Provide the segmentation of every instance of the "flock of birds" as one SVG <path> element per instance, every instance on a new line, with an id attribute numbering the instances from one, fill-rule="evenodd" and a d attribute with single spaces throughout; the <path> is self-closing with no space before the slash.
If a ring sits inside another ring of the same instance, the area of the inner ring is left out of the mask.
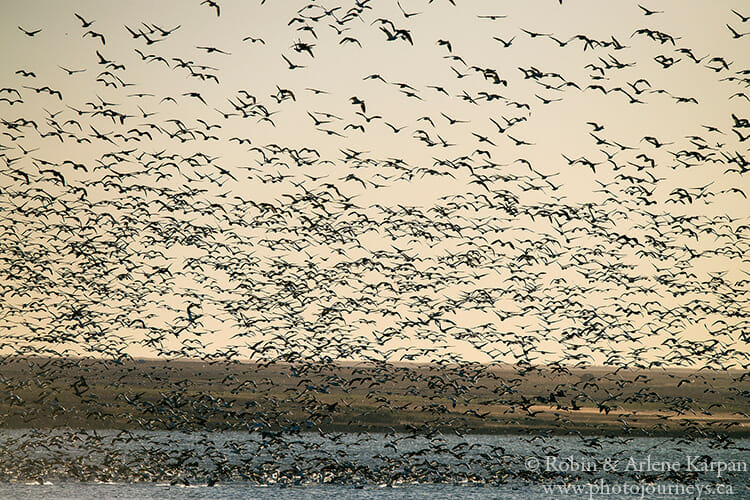
<path id="1" fill-rule="evenodd" d="M 611 35 L 543 33 L 531 27 L 511 28 L 512 15 L 477 13 L 475 23 L 493 23 L 492 68 L 481 54 L 463 53 L 450 35 L 427 41 L 415 27 L 432 10 L 466 12 L 469 2 L 420 2 L 422 12 L 403 3 L 356 0 L 331 7 L 313 0 L 278 22 L 287 48 L 273 60 L 281 66 L 272 92 L 253 88 L 252 77 L 236 90 L 229 68 L 245 64 L 233 47 L 205 42 L 206 34 L 190 35 L 186 20 L 129 22 L 111 30 L 91 13 L 78 10 L 58 19 L 89 48 L 64 61 L 42 66 L 34 58 L 4 74 L 0 97 L 0 353 L 9 358 L 41 356 L 76 364 L 89 355 L 119 364 L 136 356 L 292 365 L 298 372 L 347 360 L 391 370 L 399 362 L 430 363 L 449 367 L 490 363 L 514 366 L 519 376 L 598 365 L 616 368 L 659 369 L 673 366 L 735 371 L 737 384 L 744 383 L 750 363 L 750 309 L 748 305 L 750 234 L 747 195 L 750 70 L 743 61 L 686 44 L 685 34 L 658 27 L 671 14 L 632 4 L 647 26 L 613 26 Z M 654 136 L 643 129 L 635 140 L 621 138 L 615 123 L 583 118 L 584 136 L 561 151 L 530 135 L 540 115 L 569 100 L 603 107 L 627 105 L 675 110 L 704 104 L 701 87 L 691 96 L 659 85 L 663 73 L 685 68 L 700 81 L 710 77 L 727 110 L 719 123 L 695 123 L 691 136 Z M 381 43 L 391 55 L 431 49 L 443 82 L 409 82 L 383 72 L 359 74 L 356 95 L 334 95 L 315 71 L 316 61 L 343 50 L 368 50 Z M 560 72 L 506 62 L 518 46 L 550 52 L 584 54 L 588 63 Z M 724 36 L 745 55 L 750 15 L 727 8 Z M 45 44 L 66 43 L 50 37 L 51 28 L 24 23 L 12 34 L 31 54 Z M 205 0 L 192 8 L 207 26 L 233 15 L 224 1 Z M 279 42 L 257 34 L 237 33 L 232 43 L 262 51 Z M 143 75 L 158 75 L 185 85 L 168 96 L 158 80 Z M 13 405 L 13 380 L 3 379 L 3 403 Z M 384 139 L 375 153 L 362 146 L 371 136 Z M 284 434 L 265 431 L 267 440 L 282 442 Z M 742 404 L 750 402 L 750 391 L 737 391 Z M 38 380 L 52 376 L 35 365 Z M 72 390 L 84 397 L 85 381 Z M 418 110 L 409 123 L 403 110 Z M 415 437 L 432 431 L 414 428 Z"/>

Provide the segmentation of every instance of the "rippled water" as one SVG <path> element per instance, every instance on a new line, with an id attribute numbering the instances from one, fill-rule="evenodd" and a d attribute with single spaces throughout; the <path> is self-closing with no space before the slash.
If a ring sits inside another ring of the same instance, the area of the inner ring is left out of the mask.
<path id="1" fill-rule="evenodd" d="M 309 499 L 420 498 L 526 499 L 549 498 L 750 498 L 750 440 L 684 440 L 668 438 L 627 438 L 487 436 L 483 435 L 418 437 L 403 435 L 361 434 L 330 434 L 265 435 L 236 432 L 210 432 L 206 433 L 89 431 L 83 432 L 13 430 L 0 432 L 0 498 L 117 499 L 183 498 L 218 499 Z"/>
<path id="2" fill-rule="evenodd" d="M 396 487 L 367 486 L 360 488 L 342 485 L 311 485 L 299 487 L 281 487 L 277 486 L 263 487 L 241 484 L 217 485 L 212 487 L 204 486 L 173 486 L 161 484 L 128 484 L 122 483 L 108 484 L 62 483 L 46 485 L 14 485 L 0 484 L 0 494 L 2 498 L 29 499 L 52 498 L 62 500 L 87 500 L 118 499 L 126 500 L 169 499 L 259 500 L 276 499 L 283 500 L 322 499 L 355 500 L 377 498 L 399 499 L 410 500 L 453 498 L 474 499 L 510 499 L 539 498 L 539 493 L 520 486 L 486 487 L 446 485 L 411 485 Z"/>
<path id="3" fill-rule="evenodd" d="M 0 495 L 4 498 L 19 500 L 29 499 L 88 500 L 113 499 L 127 500 L 170 499 L 260 500 L 272 499 L 287 500 L 319 499 L 356 500 L 364 499 L 426 500 L 455 498 L 481 500 L 501 500 L 509 499 L 528 500 L 546 498 L 678 499 L 687 498 L 717 498 L 746 499 L 750 497 L 747 486 L 735 485 L 732 493 L 721 495 L 713 493 L 699 495 L 695 489 L 692 494 L 685 493 L 676 485 L 670 485 L 675 489 L 670 493 L 666 484 L 661 487 L 668 492 L 661 494 L 640 493 L 624 494 L 590 492 L 587 484 L 581 485 L 582 491 L 578 493 L 572 490 L 568 493 L 555 492 L 550 494 L 540 485 L 467 486 L 446 484 L 420 484 L 386 487 L 376 485 L 359 487 L 340 485 L 310 485 L 291 487 L 270 486 L 264 487 L 239 483 L 210 486 L 174 486 L 165 484 L 119 483 L 100 484 L 65 482 L 57 484 L 42 485 L 0 484 Z"/>

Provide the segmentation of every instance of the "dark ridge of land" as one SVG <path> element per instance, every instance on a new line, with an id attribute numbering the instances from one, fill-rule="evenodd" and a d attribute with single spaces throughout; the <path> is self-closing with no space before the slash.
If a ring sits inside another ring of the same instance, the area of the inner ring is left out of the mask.
<path id="1" fill-rule="evenodd" d="M 246 363 L 221 361 L 165 360 L 132 360 L 117 362 L 95 359 L 11 357 L 0 362 L 0 428 L 152 429 L 345 432 L 484 433 L 621 435 L 640 436 L 750 436 L 750 377 L 747 372 L 700 369 L 616 369 L 604 367 L 581 368 L 486 365 L 440 365 L 356 363 Z"/>

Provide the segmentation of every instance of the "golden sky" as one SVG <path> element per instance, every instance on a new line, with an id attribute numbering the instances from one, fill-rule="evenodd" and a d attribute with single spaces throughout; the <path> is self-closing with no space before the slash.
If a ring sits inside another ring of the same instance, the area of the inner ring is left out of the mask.
<path id="1" fill-rule="evenodd" d="M 544 0 L 524 2 L 426 0 L 333 2 L 223 1 L 191 2 L 5 2 L 1 24 L 0 161 L 0 247 L 3 297 L 0 352 L 42 350 L 106 356 L 216 356 L 357 359 L 485 361 L 742 366 L 748 353 L 748 151 L 750 22 L 745 2 L 666 1 L 655 3 Z"/>

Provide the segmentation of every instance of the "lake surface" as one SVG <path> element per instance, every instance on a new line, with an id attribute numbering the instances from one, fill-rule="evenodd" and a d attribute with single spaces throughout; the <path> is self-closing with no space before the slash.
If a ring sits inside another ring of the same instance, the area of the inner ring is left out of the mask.
<path id="1" fill-rule="evenodd" d="M 0 498 L 115 499 L 187 498 L 192 499 L 328 499 L 349 500 L 371 498 L 406 499 L 464 498 L 475 499 L 600 498 L 719 498 L 750 499 L 750 439 L 690 440 L 671 438 L 609 438 L 582 436 L 548 437 L 470 435 L 441 435 L 327 434 L 305 433 L 286 435 L 233 432 L 188 433 L 160 431 L 64 431 L 0 430 Z"/>

